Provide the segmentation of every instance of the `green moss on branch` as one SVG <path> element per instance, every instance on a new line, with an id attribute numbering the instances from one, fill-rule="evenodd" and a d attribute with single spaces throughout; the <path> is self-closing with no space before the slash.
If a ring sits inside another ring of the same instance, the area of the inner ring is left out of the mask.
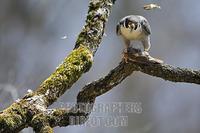
<path id="1" fill-rule="evenodd" d="M 0 114 L 0 133 L 2 132 L 3 133 L 17 132 L 18 132 L 22 129 L 20 128 L 24 129 L 22 128 L 28 123 L 26 122 L 30 120 L 29 114 L 28 116 L 28 111 L 26 107 L 28 105 L 25 102 L 21 101 L 21 103 L 15 103 L 13 104 L 8 108 L 1 113 Z"/>
<path id="2" fill-rule="evenodd" d="M 88 47 L 92 53 L 94 55 L 97 50 L 102 39 L 104 33 L 105 23 L 108 19 L 108 17 L 110 13 L 113 2 L 112 0 L 91 0 L 90 3 L 87 17 L 86 21 L 86 25 L 83 28 L 77 39 L 76 43 L 75 48 L 77 48 L 82 44 Z"/>
<path id="3" fill-rule="evenodd" d="M 45 105 L 48 106 L 54 102 L 55 101 L 68 89 L 81 77 L 81 75 L 89 70 L 92 64 L 93 58 L 93 57 L 89 49 L 86 47 L 82 45 L 80 47 L 72 51 L 71 53 L 56 70 L 48 79 L 43 82 L 33 95 L 43 95 L 43 100 L 45 101 Z"/>
<path id="4" fill-rule="evenodd" d="M 18 132 L 27 126 L 31 126 L 33 117 L 37 124 L 37 120 L 39 124 L 46 124 L 40 129 L 36 127 L 38 132 L 53 132 L 53 131 L 46 120 L 36 119 L 35 115 L 40 114 L 46 111 L 47 107 L 57 100 L 57 99 L 79 79 L 83 73 L 87 72 L 90 68 L 92 64 L 93 60 L 93 56 L 98 48 L 104 33 L 105 24 L 107 20 L 113 4 L 115 0 L 90 0 L 90 3 L 86 23 L 84 27 L 79 35 L 74 49 L 69 56 L 65 58 L 63 62 L 49 78 L 44 81 L 35 91 L 27 94 L 23 99 L 16 103 L 14 103 L 8 108 L 1 113 L 0 114 L 0 132 L 6 133 L 7 132 Z"/>

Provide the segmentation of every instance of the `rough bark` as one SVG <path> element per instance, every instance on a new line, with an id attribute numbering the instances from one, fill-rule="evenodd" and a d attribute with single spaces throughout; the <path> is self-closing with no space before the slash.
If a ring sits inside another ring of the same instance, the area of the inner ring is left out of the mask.
<path id="1" fill-rule="evenodd" d="M 74 50 L 69 54 L 59 66 L 54 73 L 51 74 L 49 78 L 48 78 L 33 92 L 27 94 L 21 99 L 12 104 L 11 106 L 4 110 L 0 114 L 0 132 L 6 133 L 7 132 L 18 132 L 24 128 L 29 126 L 33 127 L 35 131 L 40 132 L 52 132 L 51 128 L 49 128 L 49 124 L 44 115 L 47 111 L 47 107 L 57 100 L 60 96 L 76 82 L 81 76 L 81 75 L 89 70 L 91 66 L 93 61 L 93 57 L 98 48 L 104 33 L 105 24 L 108 18 L 112 6 L 114 2 L 113 0 L 90 0 L 89 5 L 88 14 L 86 19 L 86 23 L 78 37 L 76 43 Z"/>
<path id="2" fill-rule="evenodd" d="M 92 65 L 93 57 L 99 46 L 104 33 L 105 24 L 108 18 L 112 5 L 116 0 L 90 0 L 88 13 L 85 25 L 78 37 L 74 49 L 64 60 L 58 67 L 55 72 L 50 75 L 36 90 L 27 94 L 21 99 L 16 101 L 9 107 L 1 112 L 0 113 L 0 132 L 5 133 L 18 132 L 27 127 L 33 127 L 34 131 L 40 133 L 53 133 L 53 127 L 60 126 L 64 126 L 80 124 L 84 123 L 87 119 L 92 110 L 86 111 L 85 107 L 89 105 L 92 109 L 96 97 L 100 96 L 113 88 L 120 83 L 127 77 L 135 71 L 138 71 L 167 80 L 175 82 L 183 82 L 200 84 L 200 72 L 193 70 L 175 67 L 152 60 L 149 56 L 135 56 L 135 54 L 127 55 L 130 56 L 128 63 L 121 61 L 117 67 L 110 71 L 110 73 L 104 77 L 85 86 L 79 93 L 77 97 L 77 103 L 74 107 L 70 108 L 50 109 L 46 109 L 72 86 L 81 76 L 83 74 L 89 70 Z M 73 117 L 81 117 L 80 121 L 74 123 L 71 121 Z"/>
<path id="3" fill-rule="evenodd" d="M 197 71 L 189 69 L 176 67 L 171 66 L 163 63 L 159 63 L 155 58 L 149 58 L 149 56 L 138 56 L 132 55 L 130 56 L 134 56 L 134 60 L 130 59 L 127 64 L 123 59 L 119 64 L 119 65 L 110 71 L 106 76 L 101 78 L 98 80 L 94 81 L 83 87 L 81 91 L 78 93 L 76 105 L 70 109 L 66 110 L 67 109 L 57 109 L 51 110 L 49 114 L 47 115 L 49 119 L 52 123 L 51 122 L 52 127 L 57 126 L 64 126 L 81 124 L 85 122 L 88 118 L 91 112 L 96 98 L 101 95 L 104 94 L 122 82 L 124 79 L 130 75 L 135 71 L 139 71 L 147 74 L 153 76 L 159 77 L 165 80 L 168 80 L 174 82 L 182 82 L 189 83 L 200 84 L 200 71 Z M 79 117 L 78 122 L 71 122 L 70 124 L 70 118 L 73 120 L 76 116 L 78 119 Z M 89 105 L 90 107 L 91 110 L 87 110 Z"/>

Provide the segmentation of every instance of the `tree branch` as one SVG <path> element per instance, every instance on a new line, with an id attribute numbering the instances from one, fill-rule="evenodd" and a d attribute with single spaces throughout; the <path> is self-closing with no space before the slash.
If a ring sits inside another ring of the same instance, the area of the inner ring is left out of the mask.
<path id="1" fill-rule="evenodd" d="M 165 80 L 168 80 L 174 82 L 182 82 L 200 84 L 200 71 L 197 71 L 183 68 L 175 67 L 166 64 L 160 63 L 160 60 L 156 59 L 145 53 L 141 53 L 140 55 L 135 55 L 135 53 L 128 53 L 129 59 L 127 64 L 123 59 L 118 66 L 113 69 L 104 77 L 100 78 L 100 79 L 89 84 L 82 88 L 77 97 L 77 102 L 75 106 L 70 109 L 66 110 L 67 109 L 59 109 L 51 110 L 47 115 L 52 126 L 60 126 L 77 125 L 82 124 L 87 121 L 88 118 L 93 108 L 94 103 L 96 98 L 99 96 L 104 94 L 119 84 L 127 77 L 133 73 L 135 71 L 139 71 L 150 75 L 153 76 L 159 77 Z"/>
<path id="2" fill-rule="evenodd" d="M 85 122 L 92 110 L 96 97 L 100 96 L 122 82 L 127 77 L 135 71 L 138 71 L 167 80 L 174 82 L 182 82 L 200 84 L 200 71 L 180 68 L 164 64 L 159 60 L 152 57 L 150 55 L 137 50 L 136 54 L 133 49 L 129 50 L 132 52 L 126 53 L 128 64 L 125 60 L 121 61 L 117 67 L 110 71 L 110 73 L 104 77 L 85 86 L 79 93 L 77 97 L 77 102 L 74 107 L 67 109 L 54 109 L 50 110 L 46 108 L 53 103 L 80 78 L 82 74 L 88 71 L 92 65 L 93 57 L 99 46 L 104 32 L 105 24 L 108 18 L 112 5 L 116 0 L 90 0 L 89 8 L 85 26 L 84 27 L 78 37 L 74 50 L 64 60 L 52 75 L 47 79 L 34 91 L 27 94 L 21 99 L 15 102 L 9 107 L 1 112 L 0 113 L 0 132 L 7 133 L 14 132 L 18 132 L 28 126 L 33 127 L 34 130 L 39 133 L 52 133 L 55 126 L 64 126 L 81 124 Z M 75 117 L 81 118 L 77 121 L 72 118 Z M 86 109 L 88 105 L 90 106 L 90 110 L 86 110 Z"/>
<path id="3" fill-rule="evenodd" d="M 129 59 L 127 64 L 123 59 L 118 66 L 113 69 L 104 77 L 100 78 L 100 79 L 89 84 L 84 87 L 79 93 L 77 97 L 77 101 L 80 102 L 88 102 L 95 99 L 96 97 L 101 95 L 112 89 L 112 88 L 121 83 L 124 79 L 130 75 L 135 71 L 139 71 L 147 74 L 153 76 L 162 78 L 162 79 L 174 82 L 182 82 L 189 83 L 200 84 L 200 71 L 192 70 L 193 69 L 175 67 L 167 64 L 161 63 L 160 64 L 160 60 L 154 58 L 148 55 L 142 54 L 144 55 L 135 55 L 131 53 L 129 53 Z"/>
<path id="4" fill-rule="evenodd" d="M 76 43 L 74 50 L 70 53 L 68 57 L 65 58 L 63 62 L 50 77 L 43 82 L 36 90 L 36 91 L 28 93 L 24 98 L 15 102 L 11 106 L 4 110 L 0 114 L 0 132 L 7 133 L 14 132 L 18 132 L 24 128 L 28 126 L 33 126 L 35 131 L 40 132 L 46 132 L 49 127 L 49 123 L 42 117 L 35 117 L 39 114 L 44 114 L 45 111 L 47 111 L 47 107 L 57 100 L 67 90 L 81 77 L 81 75 L 89 70 L 91 66 L 93 61 L 93 57 L 99 46 L 104 32 L 105 24 L 107 20 L 113 4 L 116 0 L 90 0 L 87 18 L 86 23 L 84 27 L 78 37 Z M 49 132 L 53 132 L 50 129 Z"/>

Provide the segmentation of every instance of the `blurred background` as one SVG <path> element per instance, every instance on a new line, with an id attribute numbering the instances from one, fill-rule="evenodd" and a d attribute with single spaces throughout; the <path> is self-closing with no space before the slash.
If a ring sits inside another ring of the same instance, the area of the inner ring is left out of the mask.
<path id="1" fill-rule="evenodd" d="M 2 110 L 7 107 L 15 100 L 22 97 L 30 89 L 34 90 L 43 81 L 48 77 L 69 53 L 73 48 L 77 37 L 83 26 L 87 12 L 89 1 L 57 0 L 0 0 L 0 109 Z M 122 0 L 118 0 L 114 6 L 105 30 L 107 36 L 104 37 L 100 47 L 95 56 L 93 66 L 89 72 L 83 75 L 79 81 L 50 108 L 64 106 L 66 102 L 75 102 L 77 93 L 84 85 L 105 75 L 120 62 L 122 50 L 124 47 L 120 38 L 115 35 L 115 27 L 117 22 L 124 16 L 132 14 L 137 14 L 146 17 L 151 25 L 152 30 L 151 41 L 152 45 L 150 53 L 153 57 L 157 57 L 174 66 L 185 67 L 199 70 L 200 66 L 200 14 L 200 0 Z M 103 126 L 91 127 L 80 126 L 58 127 L 54 129 L 56 133 L 68 132 L 81 133 L 95 132 L 100 133 L 104 132 L 123 133 L 175 133 L 179 132 L 184 133 L 199 133 L 200 115 L 199 116 L 200 108 L 200 85 L 181 83 L 174 83 L 158 78 L 147 75 L 140 72 L 135 72 L 119 85 L 107 93 L 97 98 L 96 103 L 129 102 L 137 102 L 141 103 L 142 109 L 142 113 L 139 114 L 133 113 L 122 114 L 128 116 L 128 126 L 120 127 L 107 127 Z M 160 5 L 162 9 L 147 11 L 143 10 L 143 4 L 156 3 Z M 22 131 L 24 133 L 33 133 L 32 129 L 29 128 Z M 104 112 L 103 116 L 108 117 L 112 115 Z M 91 117 L 99 114 L 93 112 Z"/>

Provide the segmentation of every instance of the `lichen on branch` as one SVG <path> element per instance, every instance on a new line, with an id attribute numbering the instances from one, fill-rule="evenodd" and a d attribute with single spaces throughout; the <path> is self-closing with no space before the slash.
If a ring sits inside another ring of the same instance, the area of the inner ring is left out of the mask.
<path id="1" fill-rule="evenodd" d="M 90 49 L 93 54 L 94 55 L 98 48 L 102 39 L 104 32 L 105 27 L 105 23 L 108 19 L 108 17 L 110 13 L 113 2 L 112 0 L 90 0 L 90 2 L 86 23 L 78 37 L 77 41 L 76 42 L 75 48 L 77 48 L 82 44 Z"/>
<path id="2" fill-rule="evenodd" d="M 81 75 L 89 70 L 92 64 L 93 58 L 93 56 L 88 48 L 82 45 L 81 46 L 71 52 L 71 54 L 65 59 L 64 60 L 62 64 L 60 64 L 54 73 L 40 85 L 40 87 L 31 95 L 43 95 L 43 99 L 45 102 L 45 104 L 47 107 L 57 100 L 60 96 L 76 82 L 81 76 Z"/>
<path id="3" fill-rule="evenodd" d="M 7 132 L 18 132 L 24 128 L 29 126 L 34 128 L 35 132 L 53 132 L 50 126 L 51 126 L 48 120 L 42 118 L 47 118 L 46 115 L 39 115 L 41 116 L 45 116 L 38 119 L 38 114 L 46 114 L 48 106 L 55 102 L 59 97 L 63 94 L 81 77 L 83 73 L 87 72 L 92 67 L 93 57 L 99 46 L 102 39 L 104 33 L 105 23 L 107 22 L 111 8 L 115 0 L 90 0 L 88 12 L 86 20 L 86 23 L 78 37 L 76 43 L 74 50 L 71 52 L 57 68 L 56 71 L 51 74 L 50 77 L 45 80 L 35 91 L 27 93 L 23 98 L 15 102 L 9 107 L 1 112 L 0 113 L 0 132 L 6 133 Z M 43 125 L 42 127 L 39 125 Z"/>

